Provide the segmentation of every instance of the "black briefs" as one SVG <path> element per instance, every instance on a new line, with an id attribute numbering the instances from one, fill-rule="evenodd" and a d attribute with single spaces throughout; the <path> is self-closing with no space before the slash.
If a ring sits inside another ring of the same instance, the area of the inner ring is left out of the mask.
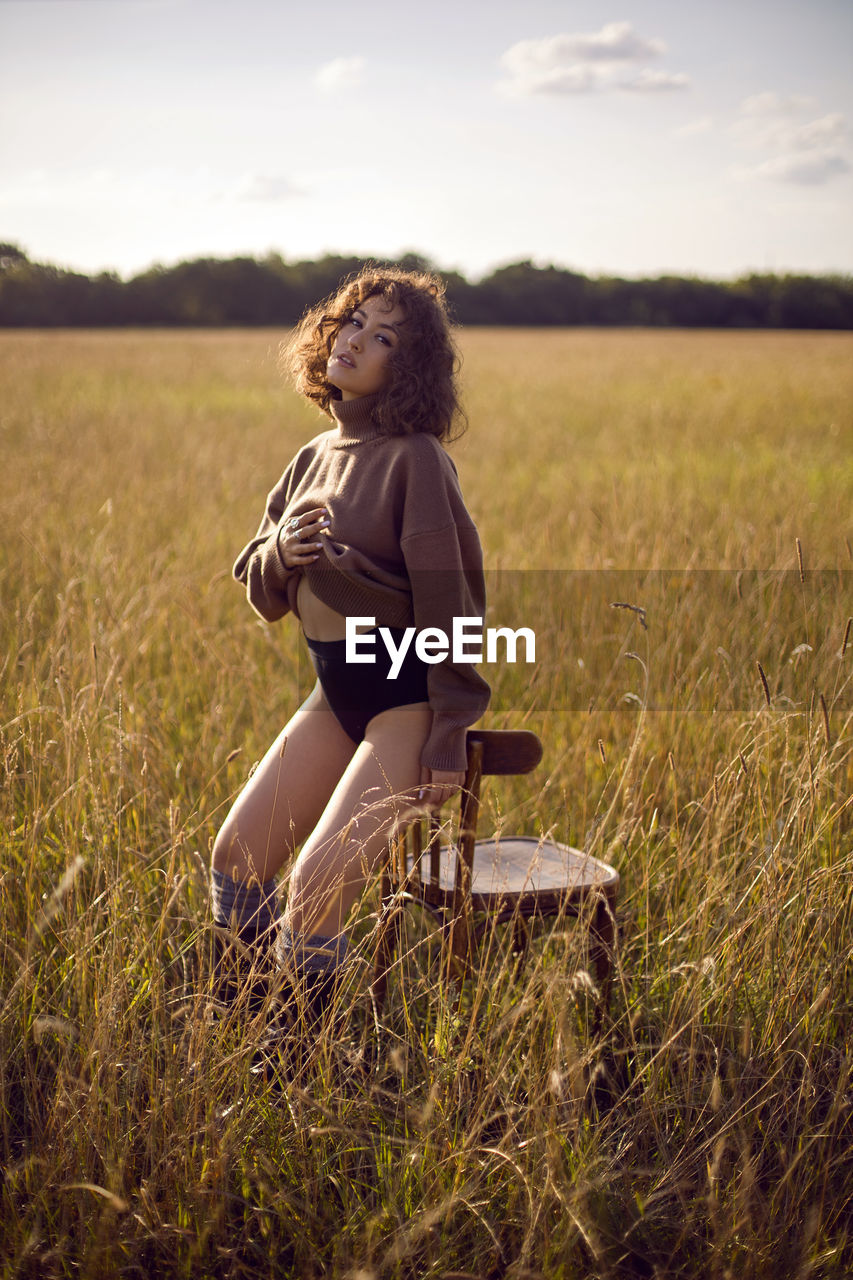
<path id="1" fill-rule="evenodd" d="M 378 630 L 360 635 L 373 635 L 375 663 L 346 663 L 346 640 L 321 641 L 305 638 L 318 679 L 329 706 L 348 735 L 356 743 L 363 741 L 368 724 L 374 716 L 393 707 L 428 701 L 427 675 L 430 667 L 416 655 L 413 636 L 396 679 L 387 678 L 393 660 Z M 403 629 L 387 628 L 393 638 L 395 649 L 400 645 L 404 633 Z"/>

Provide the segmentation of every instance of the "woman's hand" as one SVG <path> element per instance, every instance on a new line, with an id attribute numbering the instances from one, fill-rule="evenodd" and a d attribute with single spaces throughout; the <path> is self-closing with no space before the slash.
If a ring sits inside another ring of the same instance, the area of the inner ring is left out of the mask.
<path id="1" fill-rule="evenodd" d="M 317 540 L 323 530 L 329 527 L 328 512 L 322 508 L 309 511 L 300 516 L 289 518 L 280 524 L 277 534 L 277 542 L 280 555 L 287 568 L 295 568 L 309 564 L 317 559 L 322 548 L 322 543 Z"/>
<path id="2" fill-rule="evenodd" d="M 438 807 L 462 787 L 465 777 L 465 771 L 454 771 L 432 770 L 424 766 L 421 770 L 420 787 L 418 793 L 418 799 L 429 807 Z"/>

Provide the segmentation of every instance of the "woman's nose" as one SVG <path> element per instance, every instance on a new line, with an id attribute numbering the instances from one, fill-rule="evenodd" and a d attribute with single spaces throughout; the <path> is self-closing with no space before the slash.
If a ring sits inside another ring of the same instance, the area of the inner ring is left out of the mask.
<path id="1" fill-rule="evenodd" d="M 360 346 L 360 330 L 354 329 L 352 333 L 347 339 L 348 345 L 358 350 Z"/>

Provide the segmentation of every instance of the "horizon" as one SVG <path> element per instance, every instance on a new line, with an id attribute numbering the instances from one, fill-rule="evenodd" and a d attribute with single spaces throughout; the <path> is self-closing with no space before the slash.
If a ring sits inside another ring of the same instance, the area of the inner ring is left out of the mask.
<path id="1" fill-rule="evenodd" d="M 545 260 L 517 259 L 498 262 L 484 273 L 468 274 L 458 267 L 438 263 L 418 249 L 410 248 L 397 255 L 374 256 L 362 259 L 356 252 L 329 250 L 312 258 L 286 257 L 274 249 L 262 254 L 233 253 L 211 254 L 176 259 L 170 262 L 155 260 L 135 270 L 122 273 L 106 268 L 84 269 L 72 263 L 52 261 L 34 258 L 25 245 L 15 242 L 3 241 L 23 254 L 29 264 L 94 278 L 101 274 L 115 274 L 123 284 L 152 270 L 171 271 L 183 265 L 201 261 L 220 262 L 251 260 L 262 263 L 271 257 L 279 256 L 285 266 L 319 262 L 325 257 L 368 262 L 372 261 L 393 263 L 408 255 L 424 260 L 427 269 L 443 277 L 459 275 L 470 285 L 477 286 L 505 268 L 528 264 L 535 270 L 552 270 L 578 275 L 591 280 L 618 279 L 639 283 L 664 278 L 691 280 L 712 284 L 729 285 L 752 276 L 850 279 L 853 275 L 853 269 L 845 271 L 832 270 L 806 272 L 786 270 L 758 271 L 749 269 L 726 276 L 714 276 L 695 271 L 638 273 L 622 272 L 587 272 L 568 264 Z"/>

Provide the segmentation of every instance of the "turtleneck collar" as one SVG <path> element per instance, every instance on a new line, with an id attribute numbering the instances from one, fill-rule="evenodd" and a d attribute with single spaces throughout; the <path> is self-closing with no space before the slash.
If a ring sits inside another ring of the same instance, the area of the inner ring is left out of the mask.
<path id="1" fill-rule="evenodd" d="M 375 421 L 373 415 L 381 395 L 377 393 L 348 400 L 331 400 L 329 408 L 338 426 L 341 443 L 355 443 L 381 437 L 385 434 Z"/>

